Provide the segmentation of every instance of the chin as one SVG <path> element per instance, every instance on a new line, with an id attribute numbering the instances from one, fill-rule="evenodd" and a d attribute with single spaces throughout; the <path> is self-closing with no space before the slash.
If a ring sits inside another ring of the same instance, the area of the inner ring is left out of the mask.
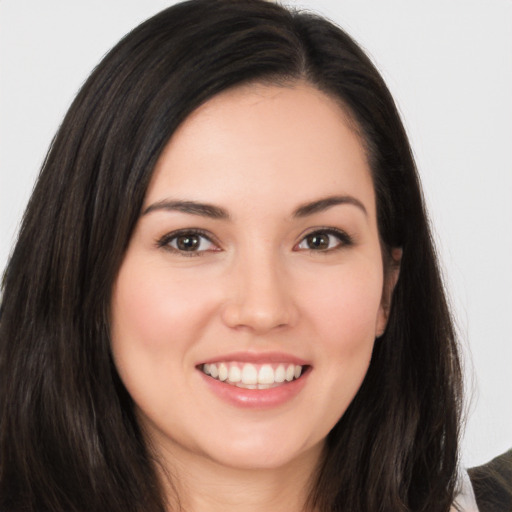
<path id="1" fill-rule="evenodd" d="M 217 449 L 209 445 L 208 455 L 212 460 L 223 466 L 235 469 L 250 470 L 271 470 L 285 467 L 290 464 L 294 464 L 303 459 L 310 459 L 316 463 L 320 457 L 324 443 L 324 440 L 314 442 L 290 438 L 290 436 L 250 436 L 246 434 L 235 439 L 231 438 L 228 446 L 224 441 Z"/>

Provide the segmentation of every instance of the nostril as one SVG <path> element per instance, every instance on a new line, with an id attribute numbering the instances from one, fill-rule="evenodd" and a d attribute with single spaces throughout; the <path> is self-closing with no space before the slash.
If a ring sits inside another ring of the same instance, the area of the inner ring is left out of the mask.
<path id="1" fill-rule="evenodd" d="M 241 302 L 233 302 L 225 306 L 222 315 L 223 320 L 226 325 L 232 328 L 241 329 L 248 329 L 259 333 L 277 329 L 282 330 L 293 324 L 295 315 L 293 314 L 291 305 L 264 304 L 262 300 L 252 302 L 248 300 Z"/>

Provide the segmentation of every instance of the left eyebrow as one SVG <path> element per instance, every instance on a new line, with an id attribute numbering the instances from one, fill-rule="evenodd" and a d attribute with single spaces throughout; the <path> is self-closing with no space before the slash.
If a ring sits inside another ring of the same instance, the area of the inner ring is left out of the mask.
<path id="1" fill-rule="evenodd" d="M 163 200 L 150 205 L 143 211 L 142 216 L 146 215 L 154 211 L 162 210 L 167 211 L 178 211 L 183 213 L 207 217 L 214 219 L 229 219 L 230 217 L 228 212 L 222 208 L 214 205 L 193 201 L 171 200 Z"/>
<path id="2" fill-rule="evenodd" d="M 330 196 L 316 201 L 303 204 L 294 211 L 293 216 L 297 218 L 300 218 L 324 211 L 334 206 L 339 205 L 347 204 L 355 206 L 363 212 L 367 217 L 368 213 L 363 203 L 353 196 L 345 195 Z"/>

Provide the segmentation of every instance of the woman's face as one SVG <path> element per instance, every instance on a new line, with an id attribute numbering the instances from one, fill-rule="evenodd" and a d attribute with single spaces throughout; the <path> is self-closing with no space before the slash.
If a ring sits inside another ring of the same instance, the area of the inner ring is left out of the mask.
<path id="1" fill-rule="evenodd" d="M 376 219 L 374 190 L 364 150 L 347 117 L 335 101 L 306 84 L 287 87 L 251 85 L 224 92 L 200 107 L 177 130 L 157 163 L 142 212 L 115 283 L 112 305 L 112 348 L 119 375 L 133 399 L 142 427 L 160 453 L 175 459 L 202 460 L 237 468 L 275 468 L 308 457 L 317 459 L 326 436 L 351 403 L 367 371 L 375 339 L 385 328 L 384 273 Z"/>

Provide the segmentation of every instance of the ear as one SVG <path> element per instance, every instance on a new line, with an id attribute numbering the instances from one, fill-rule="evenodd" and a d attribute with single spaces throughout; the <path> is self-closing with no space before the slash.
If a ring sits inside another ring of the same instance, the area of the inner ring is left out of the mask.
<path id="1" fill-rule="evenodd" d="M 402 248 L 393 248 L 384 263 L 384 278 L 382 296 L 376 324 L 376 329 L 375 333 L 376 339 L 384 334 L 387 324 L 391 307 L 393 292 L 399 277 L 402 254 Z"/>

